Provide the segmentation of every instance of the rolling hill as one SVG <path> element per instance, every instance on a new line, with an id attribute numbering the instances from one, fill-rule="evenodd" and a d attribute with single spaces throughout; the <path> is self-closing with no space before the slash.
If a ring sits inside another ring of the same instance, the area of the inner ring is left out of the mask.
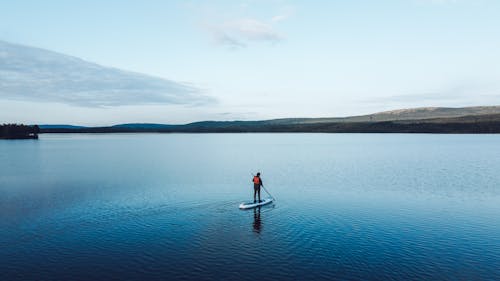
<path id="1" fill-rule="evenodd" d="M 108 133 L 131 132 L 155 132 L 172 133 L 179 132 L 188 133 L 261 132 L 313 132 L 336 133 L 500 133 L 500 106 L 491 106 L 487 107 L 445 108 L 424 108 L 406 109 L 382 112 L 368 115 L 340 118 L 295 118 L 254 121 L 203 121 L 180 125 L 158 124 L 145 124 L 139 123 L 123 124 L 106 127 L 70 127 L 66 125 L 44 125 L 40 126 L 42 133 Z"/>

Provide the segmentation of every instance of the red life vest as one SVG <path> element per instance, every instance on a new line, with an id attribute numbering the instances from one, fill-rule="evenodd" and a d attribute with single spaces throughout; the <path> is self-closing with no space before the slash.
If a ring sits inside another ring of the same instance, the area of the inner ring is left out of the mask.
<path id="1" fill-rule="evenodd" d="M 254 184 L 259 185 L 260 185 L 260 178 L 258 176 L 254 176 L 253 181 Z"/>

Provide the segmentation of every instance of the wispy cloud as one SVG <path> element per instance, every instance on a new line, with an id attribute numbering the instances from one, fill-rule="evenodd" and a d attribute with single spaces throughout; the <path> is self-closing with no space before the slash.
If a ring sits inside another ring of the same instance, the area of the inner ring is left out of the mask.
<path id="1" fill-rule="evenodd" d="M 5 99 L 56 102 L 89 107 L 155 104 L 168 104 L 199 105 L 214 102 L 212 98 L 205 95 L 203 90 L 189 83 L 178 82 L 113 68 L 105 67 L 68 56 L 45 50 L 7 43 L 0 41 L 0 98 Z"/>
<path id="2" fill-rule="evenodd" d="M 292 7 L 286 6 L 279 8 L 273 17 L 260 17 L 251 12 L 252 10 L 248 3 L 243 5 L 239 5 L 237 9 L 231 12 L 215 11 L 211 11 L 209 20 L 205 19 L 202 24 L 204 30 L 210 34 L 215 43 L 222 45 L 229 46 L 233 48 L 245 47 L 253 43 L 261 43 L 265 42 L 274 44 L 280 42 L 286 38 L 285 34 L 279 31 L 278 26 L 283 22 L 287 20 L 293 15 L 295 11 Z"/>
<path id="3" fill-rule="evenodd" d="M 275 43 L 284 39 L 285 36 L 276 31 L 273 25 L 274 21 L 266 22 L 251 18 L 243 18 L 224 22 L 220 24 L 211 25 L 207 26 L 207 30 L 211 33 L 216 43 L 223 45 L 228 45 L 234 47 L 242 47 L 246 46 L 251 42 L 270 42 Z"/>
<path id="4" fill-rule="evenodd" d="M 225 31 L 221 30 L 213 30 L 213 37 L 214 39 L 218 44 L 225 45 L 237 48 L 238 47 L 245 47 L 246 45 L 242 42 L 233 36 L 229 35 Z"/>
<path id="5" fill-rule="evenodd" d="M 497 86 L 493 84 L 489 85 L 465 84 L 458 84 L 456 85 L 438 90 L 421 93 L 388 96 L 370 99 L 365 101 L 373 103 L 394 104 L 398 104 L 410 106 L 417 106 L 433 104 L 438 105 L 475 105 L 496 104 L 500 104 L 500 94 Z"/>
<path id="6" fill-rule="evenodd" d="M 291 6 L 286 6 L 281 9 L 281 12 L 271 18 L 271 21 L 274 22 L 280 22 L 286 20 L 295 14 L 295 8 Z"/>

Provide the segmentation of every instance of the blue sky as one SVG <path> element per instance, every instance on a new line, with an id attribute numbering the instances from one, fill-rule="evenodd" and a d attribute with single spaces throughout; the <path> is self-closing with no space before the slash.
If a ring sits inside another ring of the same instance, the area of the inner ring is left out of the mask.
<path id="1" fill-rule="evenodd" d="M 171 104 L 131 104 L 96 107 L 80 106 L 57 101 L 0 99 L 0 119 L 10 122 L 49 123 L 67 123 L 97 125 L 131 122 L 183 123 L 203 119 L 217 120 L 339 116 L 354 115 L 406 107 L 500 105 L 500 0 L 484 0 L 280 1 L 76 1 L 2 1 L 0 5 L 0 40 L 52 50 L 102 65 L 146 74 L 191 85 L 216 102 L 208 104 L 193 105 Z"/>

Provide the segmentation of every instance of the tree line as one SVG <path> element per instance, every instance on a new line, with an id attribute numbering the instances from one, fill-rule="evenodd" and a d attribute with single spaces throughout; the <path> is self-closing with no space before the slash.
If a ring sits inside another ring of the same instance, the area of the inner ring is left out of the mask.
<path id="1" fill-rule="evenodd" d="M 11 124 L 2 124 L 0 127 L 0 138 L 7 139 L 37 139 L 40 132 L 40 129 L 38 125 Z"/>

